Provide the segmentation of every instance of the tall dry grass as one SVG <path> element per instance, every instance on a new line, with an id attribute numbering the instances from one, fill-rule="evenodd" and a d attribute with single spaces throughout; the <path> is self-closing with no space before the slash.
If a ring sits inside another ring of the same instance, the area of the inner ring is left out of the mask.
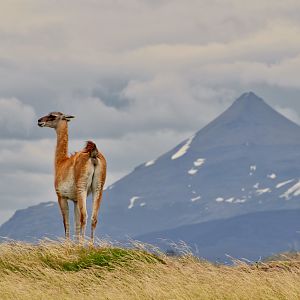
<path id="1" fill-rule="evenodd" d="M 275 261 L 253 265 L 248 265 L 240 263 L 234 266 L 215 265 L 195 258 L 189 255 L 178 257 L 167 257 L 162 254 L 152 254 L 142 249 L 140 245 L 131 250 L 105 244 L 94 248 L 75 246 L 77 245 L 49 242 L 42 242 L 37 245 L 21 243 L 8 243 L 0 244 L 0 299 L 123 299 L 164 299 L 231 299 L 300 299 L 300 255 L 295 255 L 291 258 L 281 257 Z"/>

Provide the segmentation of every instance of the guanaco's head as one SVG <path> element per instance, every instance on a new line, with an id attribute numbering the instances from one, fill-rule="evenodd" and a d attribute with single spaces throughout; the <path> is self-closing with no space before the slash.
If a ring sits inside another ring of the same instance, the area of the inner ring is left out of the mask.
<path id="1" fill-rule="evenodd" d="M 66 115 L 60 112 L 52 112 L 47 115 L 43 117 L 38 120 L 38 126 L 43 127 L 57 128 L 59 122 L 65 121 L 69 122 L 75 116 L 67 115 Z"/>

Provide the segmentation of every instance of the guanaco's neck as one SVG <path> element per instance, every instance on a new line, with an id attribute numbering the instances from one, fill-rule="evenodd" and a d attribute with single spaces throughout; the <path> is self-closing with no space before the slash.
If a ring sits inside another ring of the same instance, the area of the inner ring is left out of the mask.
<path id="1" fill-rule="evenodd" d="M 57 170 L 58 165 L 67 158 L 68 158 L 68 126 L 67 121 L 60 121 L 56 129 L 57 138 L 57 142 L 55 156 L 55 167 Z"/>

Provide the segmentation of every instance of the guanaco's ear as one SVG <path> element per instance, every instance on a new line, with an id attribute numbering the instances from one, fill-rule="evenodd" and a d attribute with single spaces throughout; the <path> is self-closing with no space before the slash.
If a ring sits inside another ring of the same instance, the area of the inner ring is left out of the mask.
<path id="1" fill-rule="evenodd" d="M 67 120 L 68 122 L 72 119 L 76 117 L 75 116 L 69 115 L 64 115 L 63 119 Z"/>

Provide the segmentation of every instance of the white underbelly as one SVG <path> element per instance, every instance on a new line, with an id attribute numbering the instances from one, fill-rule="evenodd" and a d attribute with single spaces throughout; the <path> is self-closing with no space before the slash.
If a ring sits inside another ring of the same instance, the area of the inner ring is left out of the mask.
<path id="1" fill-rule="evenodd" d="M 92 184 L 94 172 L 94 168 L 92 168 L 88 175 L 87 182 L 87 195 L 89 195 L 91 193 L 92 189 Z"/>
<path id="2" fill-rule="evenodd" d="M 57 189 L 59 193 L 61 196 L 72 200 L 77 201 L 76 197 L 77 191 L 76 185 L 75 182 L 74 177 L 71 173 L 64 181 L 60 183 Z M 94 168 L 92 164 L 88 167 L 88 171 L 85 176 L 86 176 L 85 180 L 86 184 L 85 188 L 88 196 L 91 193 L 92 189 L 92 185 L 94 172 Z"/>
<path id="3" fill-rule="evenodd" d="M 62 182 L 58 187 L 58 191 L 61 196 L 72 200 L 76 201 L 76 186 L 74 182 L 64 181 L 66 182 Z"/>

